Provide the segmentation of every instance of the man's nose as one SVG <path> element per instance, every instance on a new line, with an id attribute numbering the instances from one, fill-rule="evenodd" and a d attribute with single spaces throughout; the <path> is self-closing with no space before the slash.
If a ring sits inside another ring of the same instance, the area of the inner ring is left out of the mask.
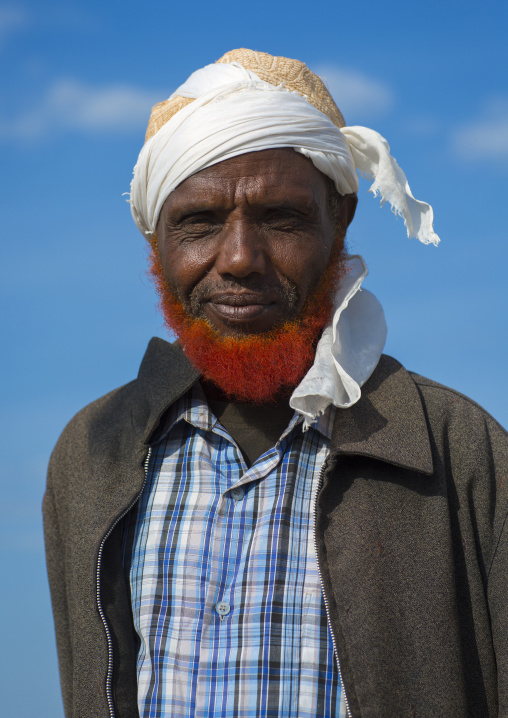
<path id="1" fill-rule="evenodd" d="M 265 274 L 268 260 L 265 245 L 259 234 L 259 230 L 254 224 L 244 221 L 236 221 L 224 227 L 215 264 L 216 271 L 223 276 L 227 274 L 237 277 L 245 277 L 253 273 Z"/>

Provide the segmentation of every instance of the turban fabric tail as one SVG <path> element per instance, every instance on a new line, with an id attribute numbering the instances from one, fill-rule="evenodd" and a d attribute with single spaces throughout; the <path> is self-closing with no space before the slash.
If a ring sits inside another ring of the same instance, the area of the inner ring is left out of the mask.
<path id="1" fill-rule="evenodd" d="M 164 200 L 186 178 L 207 167 L 243 153 L 281 147 L 292 147 L 309 158 L 319 170 L 332 179 L 340 195 L 358 191 L 357 169 L 362 176 L 373 178 L 371 191 L 390 203 L 394 211 L 403 217 L 409 236 L 416 236 L 421 242 L 437 244 L 439 240 L 432 227 L 433 215 L 431 206 L 413 197 L 404 173 L 391 155 L 388 143 L 380 134 L 368 128 L 356 126 L 340 128 L 299 94 L 261 80 L 252 72 L 233 62 L 228 64 L 214 64 L 197 71 L 173 94 L 195 99 L 178 112 L 144 145 L 137 162 L 131 187 L 131 209 L 137 225 L 145 236 L 152 235 Z"/>

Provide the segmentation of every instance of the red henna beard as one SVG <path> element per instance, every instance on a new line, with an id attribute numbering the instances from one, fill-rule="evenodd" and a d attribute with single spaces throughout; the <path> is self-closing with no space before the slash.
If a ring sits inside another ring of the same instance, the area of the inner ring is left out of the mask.
<path id="1" fill-rule="evenodd" d="M 316 345 L 323 329 L 330 320 L 333 306 L 333 297 L 343 270 L 341 258 L 342 248 L 336 245 L 318 285 L 307 299 L 299 316 L 266 333 L 237 336 L 221 335 L 206 320 L 190 315 L 165 279 L 154 236 L 149 261 L 149 273 L 155 284 L 159 298 L 159 306 L 163 314 L 166 326 L 177 336 L 186 355 L 202 374 L 204 379 L 216 385 L 230 399 L 245 403 L 262 404 L 289 396 L 305 375 L 314 361 Z"/>

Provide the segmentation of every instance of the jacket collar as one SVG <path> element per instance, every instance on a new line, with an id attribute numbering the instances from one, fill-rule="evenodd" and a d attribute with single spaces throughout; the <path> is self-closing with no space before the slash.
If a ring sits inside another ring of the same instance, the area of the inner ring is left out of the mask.
<path id="1" fill-rule="evenodd" d="M 399 466 L 427 474 L 433 474 L 433 465 L 430 441 L 426 418 L 418 389 L 411 376 L 398 361 L 383 354 L 373 374 L 363 387 L 361 399 L 349 409 L 337 409 L 331 440 L 331 454 L 355 454 L 377 459 Z"/>
<path id="2" fill-rule="evenodd" d="M 331 453 L 363 455 L 427 474 L 433 474 L 432 456 L 425 414 L 417 387 L 410 375 L 398 361 L 383 354 L 375 371 L 363 387 L 361 399 L 349 409 L 337 409 L 331 439 Z M 139 370 L 138 383 L 139 400 L 133 408 L 133 422 L 143 437 L 143 443 L 148 444 L 165 411 L 197 381 L 200 374 L 187 358 L 178 343 L 172 344 L 156 337 L 150 341 Z"/>
<path id="3" fill-rule="evenodd" d="M 200 373 L 187 358 L 178 343 L 171 344 L 155 336 L 150 340 L 139 370 L 137 383 L 138 401 L 133 408 L 133 421 L 137 430 L 143 435 L 143 444 L 148 444 L 152 435 L 157 428 L 166 410 L 198 380 Z"/>

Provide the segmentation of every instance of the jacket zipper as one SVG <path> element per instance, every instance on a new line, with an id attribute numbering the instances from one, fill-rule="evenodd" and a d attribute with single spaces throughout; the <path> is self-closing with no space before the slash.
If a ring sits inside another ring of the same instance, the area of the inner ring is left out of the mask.
<path id="1" fill-rule="evenodd" d="M 126 510 L 117 518 L 103 538 L 99 548 L 97 563 L 96 581 L 97 591 L 96 597 L 99 613 L 104 626 L 107 639 L 108 651 L 108 666 L 106 680 L 106 697 L 108 705 L 109 714 L 109 718 L 115 718 L 115 715 L 111 684 L 113 669 L 113 650 L 111 634 L 102 606 L 100 595 L 100 575 L 102 556 L 105 543 L 119 521 L 122 520 L 138 500 L 144 488 L 147 479 L 148 467 L 151 455 L 151 448 L 150 446 L 144 463 L 144 479 L 141 489 Z"/>
<path id="2" fill-rule="evenodd" d="M 323 479 L 328 460 L 326 459 L 320 471 L 318 482 L 314 497 L 313 506 L 313 529 L 314 545 L 319 578 L 320 582 L 321 590 L 324 601 L 329 631 L 332 639 L 333 650 L 337 665 L 341 687 L 346 708 L 346 714 L 348 718 L 351 718 L 351 714 L 343 680 L 334 633 L 333 633 L 329 611 L 329 603 L 324 588 L 321 569 L 319 562 L 317 535 L 317 520 L 316 516 L 318 496 L 323 483 Z"/>

